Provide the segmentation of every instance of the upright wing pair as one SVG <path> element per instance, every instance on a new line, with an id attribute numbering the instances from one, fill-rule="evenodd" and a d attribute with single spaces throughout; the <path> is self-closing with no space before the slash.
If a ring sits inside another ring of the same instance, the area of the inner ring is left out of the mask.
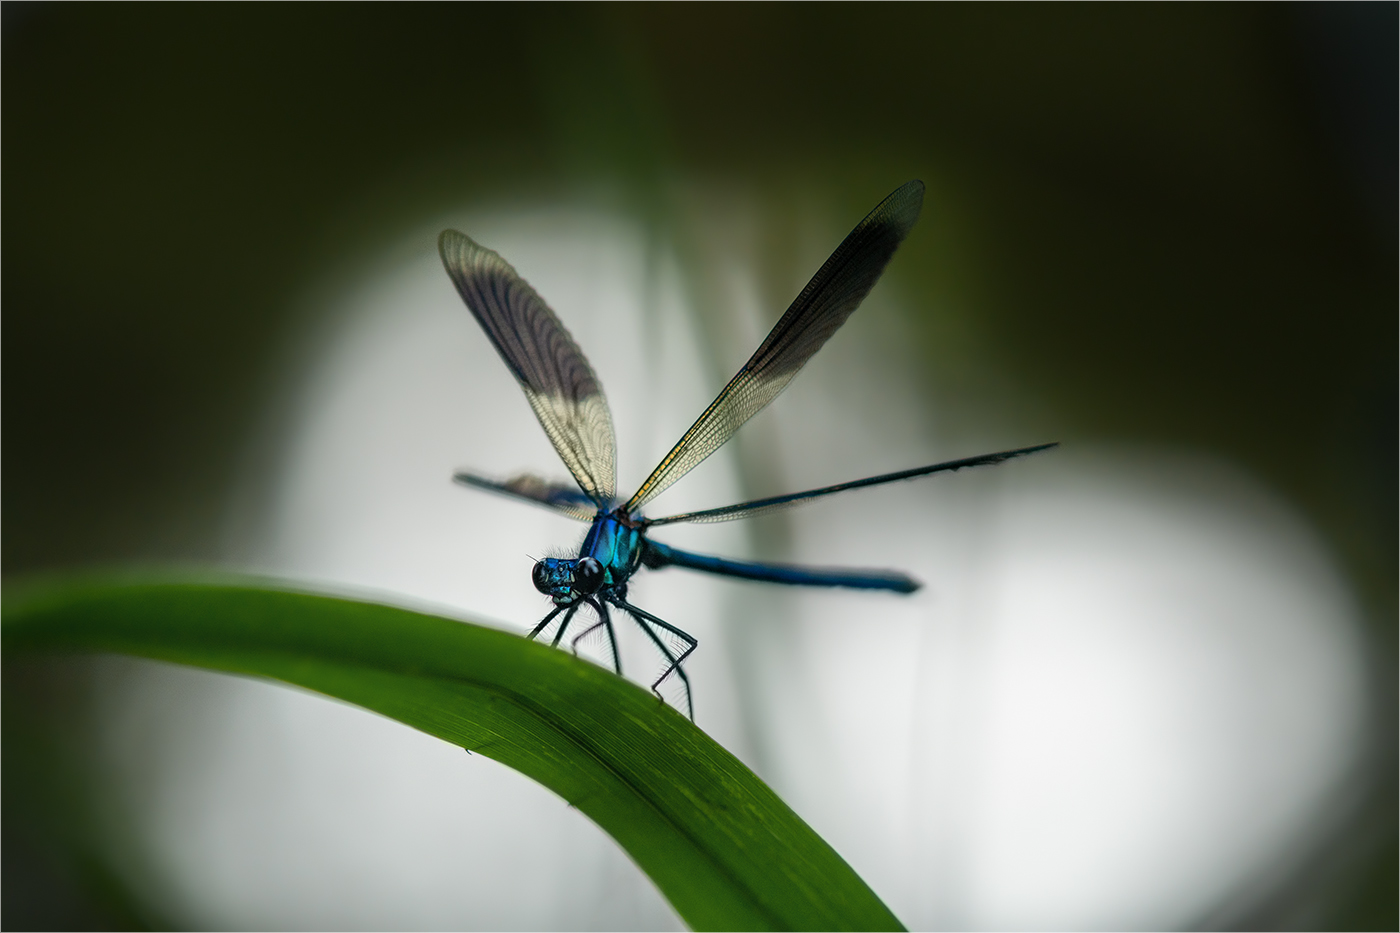
<path id="1" fill-rule="evenodd" d="M 866 297 L 919 216 L 925 186 L 915 179 L 895 190 L 861 221 L 819 269 L 751 357 L 626 502 L 616 503 L 615 442 L 610 412 L 595 372 L 556 315 L 503 258 L 455 230 L 443 231 L 438 242 L 443 262 L 460 294 L 515 377 L 550 440 L 577 483 L 577 489 L 525 475 L 502 483 L 462 471 L 454 477 L 462 483 L 543 505 L 594 525 L 578 559 L 541 561 L 535 572 L 536 586 L 553 597 L 557 606 L 531 634 L 533 638 L 560 612 L 566 613 L 553 642 L 557 645 L 578 607 L 589 604 L 600 620 L 574 640 L 600 627 L 605 628 L 617 663 L 616 643 L 606 604 L 617 606 L 632 615 L 670 662 L 652 690 L 674 671 L 690 689 L 681 663 L 696 646 L 693 637 L 625 602 L 627 580 L 640 567 L 682 566 L 724 575 L 799 585 L 839 586 L 912 592 L 919 584 L 902 574 L 885 571 L 829 570 L 737 561 L 684 552 L 646 539 L 647 528 L 672 523 L 727 521 L 799 504 L 841 491 L 1006 460 L 1055 446 L 1048 444 L 951 461 L 792 494 L 653 519 L 641 518 L 640 509 L 723 445 L 747 421 L 774 400 Z M 662 631 L 681 639 L 688 646 L 677 655 L 666 646 Z"/>

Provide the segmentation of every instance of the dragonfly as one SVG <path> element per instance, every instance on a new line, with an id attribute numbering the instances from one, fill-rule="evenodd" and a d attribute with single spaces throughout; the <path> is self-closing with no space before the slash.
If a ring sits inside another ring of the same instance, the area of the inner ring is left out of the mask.
<path id="1" fill-rule="evenodd" d="M 885 198 L 851 231 L 805 286 L 754 353 L 629 498 L 618 501 L 615 473 L 615 440 L 610 411 L 599 380 L 581 349 L 546 302 L 500 255 L 451 228 L 440 233 L 438 252 L 455 287 L 514 377 L 575 483 L 552 482 L 528 473 L 500 481 L 463 470 L 453 474 L 455 482 L 544 507 L 591 525 L 575 558 L 540 558 L 532 569 L 533 586 L 552 600 L 553 607 L 526 637 L 533 640 L 562 614 L 551 645 L 557 647 L 580 609 L 588 606 L 594 618 L 571 642 L 576 654 L 581 640 L 601 628 L 606 633 L 617 675 L 623 673 L 610 607 L 631 617 L 665 658 L 665 668 L 650 689 L 664 703 L 659 686 L 674 674 L 683 686 L 688 716 L 694 721 L 694 701 L 684 664 L 699 645 L 691 634 L 627 601 L 629 580 L 643 568 L 679 567 L 735 578 L 781 584 L 914 593 L 922 584 L 904 573 L 887 570 L 822 568 L 732 559 L 689 552 L 651 539 L 651 530 L 666 525 L 737 520 L 812 502 L 841 492 L 1006 461 L 1058 446 L 1050 443 L 952 460 L 799 492 L 655 518 L 642 515 L 648 503 L 725 444 L 752 417 L 773 401 L 864 300 L 921 214 L 924 184 L 912 179 Z"/>

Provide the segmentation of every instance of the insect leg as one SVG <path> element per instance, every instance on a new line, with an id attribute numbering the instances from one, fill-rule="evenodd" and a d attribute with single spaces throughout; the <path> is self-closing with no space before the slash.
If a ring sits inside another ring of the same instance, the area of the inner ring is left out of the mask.
<path id="1" fill-rule="evenodd" d="M 556 606 L 527 636 L 527 640 L 534 640 L 536 637 L 548 624 L 552 620 L 567 607 L 561 606 Z"/>
<path id="2" fill-rule="evenodd" d="M 578 653 L 578 643 L 584 638 L 605 624 L 601 620 L 594 623 L 577 635 L 571 640 L 572 650 L 576 656 Z"/>
<path id="3" fill-rule="evenodd" d="M 601 600 L 588 598 L 587 602 L 598 612 L 599 621 L 586 629 L 572 640 L 573 649 L 576 656 L 578 651 L 577 646 L 582 639 L 600 627 L 604 627 L 609 639 L 616 674 L 621 675 L 620 655 L 618 648 L 614 628 L 611 623 L 610 616 L 606 607 Z"/>
<path id="4" fill-rule="evenodd" d="M 658 688 L 661 683 L 674 672 L 682 681 L 685 690 L 689 716 L 694 722 L 692 694 L 688 676 L 681 665 L 684 661 L 698 646 L 698 642 L 694 637 L 648 612 L 632 605 L 619 597 L 614 596 L 613 602 L 621 608 L 630 613 L 669 662 L 669 666 L 651 685 L 652 692 L 661 698 Z M 677 656 L 663 642 L 647 623 L 659 626 L 684 641 L 687 645 L 686 649 Z"/>
<path id="5" fill-rule="evenodd" d="M 580 607 L 580 603 L 576 602 L 569 606 L 567 611 L 551 643 L 551 647 L 557 647 L 573 617 Z"/>

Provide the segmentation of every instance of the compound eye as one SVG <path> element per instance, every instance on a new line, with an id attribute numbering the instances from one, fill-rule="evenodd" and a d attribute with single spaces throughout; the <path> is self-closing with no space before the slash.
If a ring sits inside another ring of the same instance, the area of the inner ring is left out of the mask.
<path id="1" fill-rule="evenodd" d="M 532 580 L 533 584 L 537 590 L 548 595 L 551 589 L 550 584 L 550 576 L 549 571 L 542 559 L 535 564 L 532 573 Z"/>
<path id="2" fill-rule="evenodd" d="M 604 573 L 603 568 L 599 561 L 591 557 L 585 557 L 578 560 L 575 568 L 574 583 L 576 589 L 582 593 L 591 595 L 597 591 L 603 582 Z"/>

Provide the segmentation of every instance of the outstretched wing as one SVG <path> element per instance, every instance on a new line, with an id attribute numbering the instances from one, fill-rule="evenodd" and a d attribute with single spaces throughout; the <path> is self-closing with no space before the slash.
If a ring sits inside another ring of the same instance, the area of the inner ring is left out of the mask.
<path id="1" fill-rule="evenodd" d="M 521 474 L 503 482 L 495 481 L 463 471 L 457 471 L 453 477 L 454 481 L 462 485 L 481 489 L 548 507 L 560 513 L 581 521 L 591 521 L 595 516 L 597 510 L 591 499 L 570 486 L 552 483 L 539 477 L 528 474 Z"/>
<path id="2" fill-rule="evenodd" d="M 757 350 L 712 403 L 670 451 L 623 508 L 629 513 L 636 511 L 724 444 L 742 425 L 779 395 L 800 369 L 842 325 L 871 290 L 890 259 L 919 216 L 924 192 L 924 183 L 915 179 L 895 190 L 861 221 L 815 274 Z"/>
<path id="3" fill-rule="evenodd" d="M 1058 441 L 1025 448 L 970 457 L 791 494 L 746 502 L 720 508 L 684 513 L 646 521 L 647 526 L 681 523 L 712 523 L 746 518 L 767 512 L 791 507 L 839 492 L 971 467 L 994 464 L 1018 457 L 1057 447 Z"/>
<path id="4" fill-rule="evenodd" d="M 494 251 L 484 248 L 460 232 L 445 229 L 439 237 L 439 250 L 445 267 L 460 294 L 519 383 L 549 439 L 584 493 L 600 508 L 611 508 L 615 495 L 615 442 L 610 412 L 600 384 L 586 358 L 551 309 L 525 280 Z"/>

